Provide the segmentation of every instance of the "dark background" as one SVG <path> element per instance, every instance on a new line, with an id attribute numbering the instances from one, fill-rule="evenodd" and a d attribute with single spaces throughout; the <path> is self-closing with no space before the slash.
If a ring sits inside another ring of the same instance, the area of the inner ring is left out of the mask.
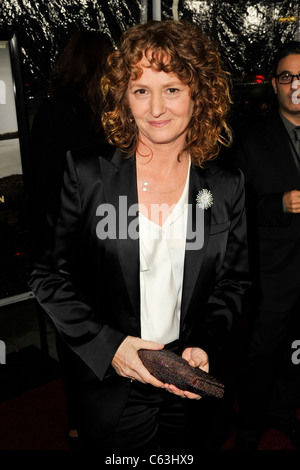
<path id="1" fill-rule="evenodd" d="M 72 34 L 78 29 L 84 28 L 102 31 L 110 37 L 112 44 L 116 45 L 121 34 L 127 27 L 144 20 L 152 18 L 152 0 L 147 0 L 2 0 L 0 7 L 0 29 L 12 28 L 18 31 L 24 67 L 24 82 L 27 98 L 36 100 L 46 93 L 49 73 L 58 55 L 63 49 Z M 261 75 L 267 78 L 270 71 L 274 53 L 281 43 L 299 36 L 299 23 L 298 19 L 300 8 L 298 0 L 278 0 L 179 0 L 176 11 L 179 18 L 185 18 L 200 25 L 206 33 L 218 41 L 226 68 L 232 73 L 233 79 L 236 83 L 254 82 L 257 75 Z M 171 0 L 161 0 L 161 19 L 174 18 L 172 7 L 176 4 Z M 149 7 L 143 8 L 144 3 Z"/>
<path id="2" fill-rule="evenodd" d="M 226 0 L 164 0 L 157 2 L 149 0 L 1 0 L 0 9 L 0 31 L 16 30 L 19 44 L 22 69 L 22 78 L 28 135 L 37 107 L 47 94 L 49 75 L 52 67 L 73 33 L 79 29 L 99 30 L 107 34 L 115 47 L 122 32 L 132 25 L 153 17 L 152 3 L 158 4 L 162 19 L 171 18 L 184 18 L 200 25 L 204 31 L 218 42 L 225 68 L 231 73 L 233 102 L 231 124 L 234 130 L 245 121 L 255 119 L 259 115 L 266 113 L 273 104 L 274 97 L 270 84 L 270 71 L 274 55 L 279 46 L 286 41 L 300 38 L 299 15 L 300 10 L 299 1 L 279 0 L 275 1 L 265 0 Z M 0 271 L 0 299 L 20 294 L 28 290 L 25 280 L 26 269 L 29 261 L 26 220 L 22 219 L 22 225 L 17 227 L 17 233 L 0 234 L 0 252 L 2 260 Z M 24 176 L 26 181 L 26 169 L 30 165 L 27 155 L 22 155 Z"/>
<path id="3" fill-rule="evenodd" d="M 27 297 L 26 271 L 30 262 L 30 247 L 26 216 L 13 231 L 4 231 L 0 225 L 0 340 L 5 341 L 7 356 L 7 366 L 0 369 L 0 450 L 56 450 L 65 449 L 66 409 L 61 381 L 51 380 L 61 376 L 56 354 L 56 334 L 35 301 Z M 231 119 L 232 128 L 237 132 L 239 125 L 266 113 L 273 104 L 274 98 L 270 83 L 270 70 L 274 55 L 281 43 L 294 39 L 300 40 L 299 16 L 300 12 L 299 0 L 260 0 L 177 0 L 161 0 L 161 19 L 177 17 L 185 18 L 200 25 L 204 31 L 218 42 L 226 69 L 231 72 L 233 87 L 232 92 L 234 102 Z M 24 119 L 27 124 L 28 135 L 37 107 L 47 94 L 49 73 L 52 67 L 73 33 L 80 28 L 98 30 L 107 34 L 115 47 L 122 32 L 132 25 L 152 18 L 152 0 L 0 0 L 0 32 L 10 29 L 17 32 L 19 41 L 24 97 Z M 285 436 L 274 430 L 265 436 L 260 449 L 291 450 L 291 445 Z M 24 179 L 28 180 L 26 176 L 30 155 L 26 152 L 22 154 Z M 230 434 L 224 449 L 232 449 L 234 434 Z M 22 204 L 26 201 L 26 185 Z M 24 214 L 24 206 L 17 209 Z M 148 7 L 141 9 L 142 3 Z"/>

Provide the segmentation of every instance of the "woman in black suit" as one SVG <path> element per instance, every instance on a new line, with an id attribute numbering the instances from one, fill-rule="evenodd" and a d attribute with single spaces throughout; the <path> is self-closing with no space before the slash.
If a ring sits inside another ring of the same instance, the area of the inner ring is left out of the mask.
<path id="1" fill-rule="evenodd" d="M 221 145 L 228 142 L 230 135 L 226 120 L 230 100 L 227 79 L 214 46 L 196 26 L 182 21 L 167 21 L 136 25 L 124 33 L 118 50 L 109 55 L 107 71 L 102 81 L 105 103 L 102 122 L 109 142 L 114 145 L 111 152 L 101 151 L 95 154 L 79 151 L 69 153 L 59 214 L 47 233 L 47 242 L 30 275 L 29 283 L 40 303 L 53 320 L 64 341 L 76 354 L 78 359 L 76 379 L 80 397 L 80 433 L 89 447 L 109 452 L 173 451 L 194 450 L 194 430 L 186 425 L 187 409 L 197 414 L 200 396 L 155 379 L 143 365 L 138 355 L 138 349 L 173 349 L 193 366 L 215 374 L 228 342 L 248 281 L 243 179 L 240 171 L 223 169 L 213 162 Z"/>

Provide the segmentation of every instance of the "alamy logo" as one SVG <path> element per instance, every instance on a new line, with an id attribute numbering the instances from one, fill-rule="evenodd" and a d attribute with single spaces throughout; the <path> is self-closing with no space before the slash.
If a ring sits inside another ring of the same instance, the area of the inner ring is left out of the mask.
<path id="1" fill-rule="evenodd" d="M 112 204 L 102 204 L 97 207 L 96 216 L 100 219 L 96 227 L 96 232 L 97 236 L 100 240 L 111 239 L 126 239 L 137 240 L 139 237 L 139 212 L 140 206 L 137 204 L 127 206 L 127 196 L 119 196 L 118 210 Z M 183 225 L 170 224 L 169 229 L 162 232 L 158 232 L 152 233 L 151 229 L 146 235 L 151 238 L 155 238 L 160 237 L 166 239 L 173 239 L 178 240 L 186 238 L 186 250 L 199 250 L 203 247 L 204 241 L 204 209 L 209 208 L 212 203 L 212 197 L 210 192 L 208 191 L 211 200 L 207 207 L 207 200 L 204 208 L 196 207 L 193 222 L 189 217 L 185 233 L 183 233 Z M 151 220 L 151 215 L 155 214 L 155 218 L 165 220 L 170 212 L 170 206 L 166 204 L 152 204 L 149 210 L 149 215 L 147 207 L 143 206 L 143 213 L 147 214 L 147 218 Z M 193 210 L 192 205 L 186 204 L 184 210 L 188 212 Z"/>
<path id="2" fill-rule="evenodd" d="M 294 340 L 292 344 L 292 349 L 295 349 L 291 357 L 293 364 L 297 365 L 300 364 L 300 340 Z"/>
<path id="3" fill-rule="evenodd" d="M 0 340 L 0 364 L 6 364 L 6 346 L 4 342 Z"/>
<path id="4" fill-rule="evenodd" d="M 291 88 L 296 90 L 292 93 L 291 101 L 292 99 L 293 104 L 298 104 L 300 103 L 299 92 L 300 94 L 300 89 L 298 87 L 300 84 L 300 80 L 297 80 L 293 81 Z"/>

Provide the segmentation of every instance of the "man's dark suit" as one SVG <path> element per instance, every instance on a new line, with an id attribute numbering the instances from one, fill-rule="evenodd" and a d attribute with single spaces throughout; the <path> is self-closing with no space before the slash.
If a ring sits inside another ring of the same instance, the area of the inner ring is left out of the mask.
<path id="1" fill-rule="evenodd" d="M 81 427 L 94 437 L 101 437 L 113 430 L 124 407 L 131 384 L 130 380 L 117 375 L 110 364 L 116 350 L 127 335 L 140 337 L 139 258 L 139 238 L 100 239 L 96 234 L 97 224 L 107 216 L 99 210 L 100 205 L 107 204 L 116 210 L 117 235 L 119 219 L 125 213 L 119 213 L 119 196 L 127 196 L 127 207 L 137 203 L 136 173 L 135 158 L 125 159 L 116 151 L 112 157 L 98 157 L 94 155 L 77 154 L 69 155 L 61 201 L 61 210 L 56 222 L 52 222 L 53 227 L 48 229 L 46 246 L 30 274 L 29 283 L 39 302 L 52 319 L 63 339 L 76 354 L 78 362 L 78 385 L 80 389 L 82 418 Z M 248 286 L 248 265 L 243 180 L 239 170 L 222 170 L 213 162 L 205 171 L 192 166 L 190 173 L 189 202 L 191 208 L 189 218 L 195 231 L 195 210 L 201 210 L 196 204 L 197 193 L 202 189 L 210 189 L 214 199 L 213 207 L 204 211 L 204 245 L 202 249 L 186 250 L 179 345 L 181 352 L 187 345 L 199 346 L 208 353 L 211 363 L 211 372 L 216 371 L 217 358 L 222 356 L 224 346 L 228 340 L 236 315 L 240 310 L 241 297 Z M 135 222 L 136 214 L 128 217 L 128 225 Z M 198 230 L 197 237 L 203 229 L 203 225 Z"/>
<path id="2" fill-rule="evenodd" d="M 293 330 L 291 336 L 288 331 L 298 320 L 300 315 L 294 315 L 297 304 L 299 309 L 300 279 L 300 214 L 291 214 L 283 209 L 283 192 L 300 189 L 300 176 L 294 160 L 288 135 L 278 112 L 271 114 L 268 118 L 247 129 L 246 133 L 239 136 L 235 154 L 236 164 L 244 172 L 246 191 L 246 206 L 248 210 L 249 248 L 253 281 L 251 307 L 259 310 L 244 372 L 245 375 L 241 395 L 241 406 L 242 414 L 251 426 L 263 429 L 266 424 L 265 419 L 270 419 L 272 424 L 280 426 L 290 425 L 295 416 L 295 405 L 296 392 L 295 378 L 291 379 L 296 371 L 291 359 L 291 340 L 299 338 L 299 330 Z M 282 360 L 286 355 L 282 373 L 278 371 L 278 365 Z"/>

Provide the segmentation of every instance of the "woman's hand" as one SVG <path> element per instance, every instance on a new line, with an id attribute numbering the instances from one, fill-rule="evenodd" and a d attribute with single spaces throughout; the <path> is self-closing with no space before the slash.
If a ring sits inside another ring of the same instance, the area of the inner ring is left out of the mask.
<path id="1" fill-rule="evenodd" d="M 139 357 L 137 351 L 144 348 L 156 350 L 163 349 L 164 345 L 151 341 L 143 340 L 137 337 L 127 336 L 117 350 L 111 363 L 116 372 L 121 376 L 130 378 L 132 380 L 136 380 L 144 383 L 148 383 L 156 387 L 164 388 L 164 384 L 151 375 L 145 367 Z"/>
<path id="2" fill-rule="evenodd" d="M 203 370 L 207 372 L 209 371 L 209 361 L 208 356 L 205 351 L 199 348 L 187 348 L 182 352 L 182 357 L 187 360 L 192 367 L 198 367 Z M 191 392 L 187 391 L 183 391 L 179 389 L 175 386 L 171 384 L 165 384 L 165 389 L 172 393 L 179 396 L 183 398 L 195 399 L 200 400 L 201 396 Z"/>

